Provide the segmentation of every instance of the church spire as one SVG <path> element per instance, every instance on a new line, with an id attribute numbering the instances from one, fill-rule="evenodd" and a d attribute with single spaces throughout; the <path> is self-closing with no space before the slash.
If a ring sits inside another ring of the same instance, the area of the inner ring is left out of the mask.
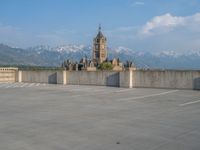
<path id="1" fill-rule="evenodd" d="M 101 32 L 101 24 L 99 24 L 99 32 Z"/>
<path id="2" fill-rule="evenodd" d="M 99 24 L 98 33 L 96 38 L 100 38 L 98 39 L 103 38 L 104 38 L 104 36 L 101 31 L 102 27 L 101 29 L 101 24 Z"/>

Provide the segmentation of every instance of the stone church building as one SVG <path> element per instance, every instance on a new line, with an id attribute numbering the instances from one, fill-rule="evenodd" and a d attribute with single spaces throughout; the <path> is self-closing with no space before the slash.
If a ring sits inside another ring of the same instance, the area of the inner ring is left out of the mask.
<path id="1" fill-rule="evenodd" d="M 62 64 L 62 68 L 63 67 L 67 70 L 74 70 L 78 71 L 79 70 L 96 71 L 101 64 L 104 63 L 110 63 L 112 66 L 112 70 L 117 71 L 121 71 L 125 69 L 125 68 L 129 68 L 132 67 L 132 62 L 128 62 L 128 60 L 126 65 L 125 65 L 121 62 L 120 62 L 119 58 L 117 59 L 115 58 L 111 60 L 108 60 L 107 43 L 107 39 L 103 34 L 101 30 L 101 26 L 99 26 L 98 32 L 96 37 L 93 40 L 93 46 L 92 55 L 91 59 L 83 58 L 81 59 L 79 63 L 73 63 L 73 61 L 67 60 Z"/>
<path id="2" fill-rule="evenodd" d="M 95 39 L 94 37 L 93 44 L 93 56 L 92 58 L 94 63 L 96 64 L 100 64 L 106 61 L 107 57 L 107 41 L 106 36 L 105 38 L 101 31 L 101 26 L 99 26 L 99 30 L 97 35 Z"/>

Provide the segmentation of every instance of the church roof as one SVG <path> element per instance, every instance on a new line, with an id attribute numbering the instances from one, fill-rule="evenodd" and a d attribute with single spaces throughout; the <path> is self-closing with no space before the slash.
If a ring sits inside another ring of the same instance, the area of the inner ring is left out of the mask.
<path id="1" fill-rule="evenodd" d="M 97 35 L 97 38 L 104 38 L 104 36 L 100 30 Z"/>
<path id="2" fill-rule="evenodd" d="M 105 38 L 102 32 L 101 31 L 101 25 L 99 25 L 99 31 L 96 38 Z"/>

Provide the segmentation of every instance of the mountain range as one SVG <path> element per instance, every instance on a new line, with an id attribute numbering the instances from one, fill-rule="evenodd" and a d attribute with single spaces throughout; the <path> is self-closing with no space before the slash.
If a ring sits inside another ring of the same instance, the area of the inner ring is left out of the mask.
<path id="1" fill-rule="evenodd" d="M 0 65 L 23 65 L 46 66 L 61 66 L 62 62 L 67 59 L 73 60 L 78 62 L 83 57 L 91 58 L 92 51 L 92 47 L 90 46 L 72 44 L 59 46 L 55 47 L 45 46 L 43 45 L 27 48 L 26 49 L 13 47 L 4 44 L 0 44 Z M 187 53 L 177 53 L 173 51 L 163 51 L 158 53 L 154 53 L 137 51 L 124 47 L 119 47 L 115 48 L 108 48 L 108 59 L 119 58 L 123 63 L 127 60 L 133 61 L 136 66 L 140 68 L 165 69 L 194 69 L 192 70 L 200 69 L 200 51 L 190 51 Z"/>

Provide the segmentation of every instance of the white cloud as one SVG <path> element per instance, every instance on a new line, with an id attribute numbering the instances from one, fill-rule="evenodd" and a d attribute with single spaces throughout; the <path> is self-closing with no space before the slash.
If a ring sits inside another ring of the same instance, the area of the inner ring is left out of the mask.
<path id="1" fill-rule="evenodd" d="M 27 37 L 25 33 L 19 28 L 9 25 L 5 25 L 1 23 L 0 24 L 0 43 L 2 43 L 14 46 L 19 46 L 19 45 L 27 40 L 27 38 L 23 38 L 26 36 Z"/>
<path id="2" fill-rule="evenodd" d="M 113 45 L 112 46 L 116 44 L 114 43 L 120 44 L 118 43 L 123 43 L 125 41 L 129 41 L 134 39 L 135 37 L 136 36 L 132 36 L 136 34 L 138 30 L 138 26 L 120 26 L 122 27 L 111 28 L 113 29 L 103 31 L 103 32 L 105 35 Z"/>
<path id="3" fill-rule="evenodd" d="M 133 3 L 132 6 L 140 5 L 144 5 L 145 3 L 142 1 L 137 1 Z"/>
<path id="4" fill-rule="evenodd" d="M 152 19 L 145 24 L 141 29 L 139 32 L 139 35 L 142 36 L 150 36 L 165 33 L 172 31 L 176 29 L 182 28 L 182 27 L 186 29 L 195 30 L 199 30 L 200 20 L 200 13 L 197 13 L 191 16 L 181 17 L 183 16 L 174 16 L 169 13 L 168 13 L 161 16 L 157 16 Z"/>
<path id="5" fill-rule="evenodd" d="M 5 25 L 4 25 L 0 23 L 0 33 L 10 33 L 18 31 L 17 30 L 17 28 L 11 27 L 13 26 Z"/>
<path id="6" fill-rule="evenodd" d="M 128 31 L 126 32 L 131 31 L 132 31 L 136 29 L 138 27 L 136 26 L 123 26 L 125 27 L 120 27 L 114 30 L 124 32 Z"/>
<path id="7" fill-rule="evenodd" d="M 123 45 L 138 50 L 151 51 L 172 50 L 181 52 L 191 50 L 200 50 L 200 13 L 196 13 L 192 15 L 188 16 L 176 16 L 169 13 L 160 16 L 156 16 L 151 19 L 145 23 L 141 26 L 124 26 L 113 28 L 109 30 L 103 30 L 103 32 L 108 39 L 108 46 L 114 46 Z M 23 47 L 35 45 L 40 44 L 57 45 L 65 43 L 79 43 L 81 42 L 91 44 L 92 39 L 97 33 L 91 34 L 92 32 L 85 33 L 74 30 L 60 29 L 56 29 L 53 31 L 48 31 L 36 32 L 26 31 L 19 28 L 7 25 L 0 24 L 0 43 L 4 43 L 13 46 Z"/>
<path id="8" fill-rule="evenodd" d="M 68 42 L 68 36 L 71 36 L 75 34 L 75 31 L 69 30 L 59 30 L 48 32 L 44 33 L 46 32 L 36 33 L 38 32 L 25 31 L 17 27 L 11 26 L 12 25 L 7 25 L 0 23 L 0 43 L 8 44 L 8 45 L 16 47 L 28 47 L 34 45 L 43 44 L 50 45 L 54 45 L 66 43 Z"/>
<path id="9" fill-rule="evenodd" d="M 137 31 L 138 30 L 138 26 L 123 26 L 115 28 L 108 30 L 103 31 L 106 33 L 104 34 L 114 35 L 119 34 L 117 35 L 122 34 L 126 34 L 127 36 L 127 33 L 132 33 Z"/>

